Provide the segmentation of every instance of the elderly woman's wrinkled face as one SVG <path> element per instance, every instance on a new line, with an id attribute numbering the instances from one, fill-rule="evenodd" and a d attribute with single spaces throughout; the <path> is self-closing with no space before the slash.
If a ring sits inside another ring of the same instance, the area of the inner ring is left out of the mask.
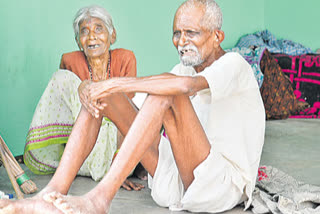
<path id="1" fill-rule="evenodd" d="M 108 31 L 103 22 L 103 21 L 98 18 L 94 18 L 92 17 L 90 18 L 85 20 L 80 24 L 79 29 L 79 42 L 80 42 L 79 46 L 83 48 L 84 52 L 87 57 L 98 57 L 104 55 L 102 54 L 106 54 L 109 49 L 110 45 L 111 36 L 110 36 Z"/>

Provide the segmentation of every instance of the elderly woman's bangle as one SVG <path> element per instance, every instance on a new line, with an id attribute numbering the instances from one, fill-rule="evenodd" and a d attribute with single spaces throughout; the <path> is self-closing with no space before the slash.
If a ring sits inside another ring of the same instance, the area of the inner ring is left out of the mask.
<path id="1" fill-rule="evenodd" d="M 119 152 L 119 149 L 117 149 L 114 154 L 112 159 L 112 163 L 113 162 Z"/>

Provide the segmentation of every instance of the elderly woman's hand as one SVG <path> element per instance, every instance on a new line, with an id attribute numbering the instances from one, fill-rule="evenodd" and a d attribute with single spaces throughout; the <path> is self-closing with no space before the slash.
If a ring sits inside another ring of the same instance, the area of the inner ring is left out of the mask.
<path id="1" fill-rule="evenodd" d="M 91 93 L 93 89 L 92 88 L 93 85 L 97 83 L 91 81 L 85 80 L 79 85 L 78 90 L 80 100 L 83 106 L 88 110 L 91 115 L 97 118 L 101 115 L 101 112 L 107 104 L 100 101 L 101 100 L 96 100 L 92 99 Z"/>
<path id="2" fill-rule="evenodd" d="M 124 182 L 121 187 L 129 191 L 133 190 L 138 191 L 139 191 L 144 188 L 144 185 L 137 183 L 132 181 L 127 178 Z"/>
<path id="3" fill-rule="evenodd" d="M 120 79 L 116 78 L 112 78 L 114 79 L 103 80 L 105 81 L 94 82 L 94 83 L 90 85 L 89 93 L 92 100 L 99 100 L 107 98 L 109 96 L 114 93 L 117 93 L 116 89 L 119 84 L 121 84 L 121 83 Z"/>

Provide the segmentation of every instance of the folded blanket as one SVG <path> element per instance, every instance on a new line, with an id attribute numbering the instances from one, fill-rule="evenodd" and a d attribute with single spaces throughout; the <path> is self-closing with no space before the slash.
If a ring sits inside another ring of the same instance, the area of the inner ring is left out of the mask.
<path id="1" fill-rule="evenodd" d="M 253 194 L 252 212 L 259 214 L 265 213 L 284 214 L 313 214 L 320 213 L 320 187 L 308 184 L 298 181 L 292 177 L 276 168 L 269 166 L 263 166 L 259 168 L 258 178 L 256 183 L 256 187 Z"/>
<path id="2" fill-rule="evenodd" d="M 276 38 L 270 31 L 266 30 L 252 34 L 249 34 L 242 37 L 241 37 L 236 46 L 237 47 L 244 47 L 248 48 L 252 46 L 262 47 L 267 48 L 270 52 L 275 53 L 284 53 L 290 55 L 300 55 L 309 53 L 313 53 L 313 51 L 309 48 L 307 48 L 300 44 L 289 40 L 283 39 L 276 39 Z"/>

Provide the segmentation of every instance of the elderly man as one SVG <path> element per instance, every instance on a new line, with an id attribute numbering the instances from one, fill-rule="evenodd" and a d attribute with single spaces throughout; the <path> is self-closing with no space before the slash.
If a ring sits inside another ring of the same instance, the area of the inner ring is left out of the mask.
<path id="1" fill-rule="evenodd" d="M 225 34 L 221 31 L 222 17 L 220 9 L 214 0 L 189 0 L 181 5 L 175 15 L 173 29 L 173 42 L 178 51 L 181 63 L 175 66 L 170 73 L 155 76 L 139 78 L 118 78 L 97 82 L 83 82 L 79 90 L 83 107 L 79 115 L 56 173 L 41 195 L 48 203 L 40 202 L 36 206 L 32 200 L 9 204 L 11 212 L 36 213 L 45 208 L 47 213 L 106 213 L 114 196 L 127 176 L 140 160 L 149 173 L 149 185 L 152 189 L 151 196 L 161 206 L 168 207 L 173 210 L 188 210 L 194 212 L 219 212 L 231 209 L 239 203 L 246 202 L 247 208 L 250 204 L 264 139 L 265 121 L 265 113 L 258 86 L 250 66 L 238 53 L 225 53 L 220 46 Z M 92 190 L 82 197 L 65 196 L 86 155 L 85 146 L 95 141 L 102 116 L 106 116 L 112 120 L 125 137 L 122 146 L 109 171 L 100 183 Z M 149 94 L 139 112 L 124 93 L 143 92 Z M 162 126 L 164 126 L 167 138 L 159 134 Z M 77 159 L 71 155 L 75 150 L 78 155 Z"/>

